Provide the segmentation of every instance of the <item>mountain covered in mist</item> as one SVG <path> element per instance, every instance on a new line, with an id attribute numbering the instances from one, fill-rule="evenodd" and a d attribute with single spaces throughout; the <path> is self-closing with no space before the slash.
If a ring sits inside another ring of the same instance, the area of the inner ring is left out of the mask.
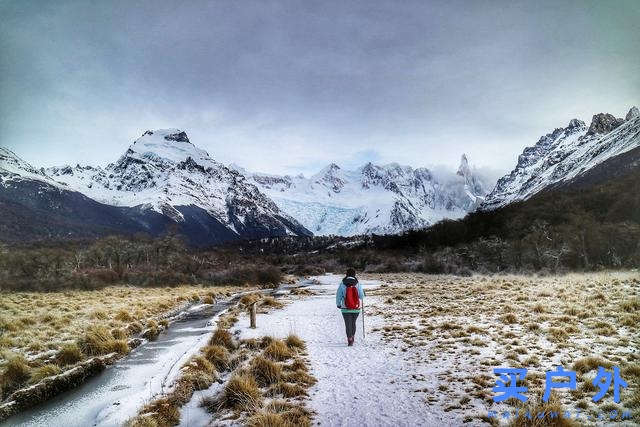
<path id="1" fill-rule="evenodd" d="M 452 174 L 439 176 L 426 168 L 414 168 L 396 164 L 378 165 L 368 163 L 354 170 L 346 170 L 335 164 L 331 164 L 309 178 L 303 176 L 273 175 L 243 172 L 284 211 L 296 219 L 316 235 L 324 235 L 391 234 L 428 226 L 444 218 L 460 218 L 480 204 L 490 187 L 468 164 L 467 157 L 463 155 L 457 175 Z"/>

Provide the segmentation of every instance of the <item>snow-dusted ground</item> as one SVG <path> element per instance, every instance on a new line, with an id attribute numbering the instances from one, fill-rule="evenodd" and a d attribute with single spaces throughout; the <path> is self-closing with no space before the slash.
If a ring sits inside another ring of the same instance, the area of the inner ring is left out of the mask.
<path id="1" fill-rule="evenodd" d="M 306 341 L 313 375 L 319 382 L 311 389 L 309 406 L 316 412 L 314 421 L 321 425 L 380 426 L 451 425 L 460 423 L 437 407 L 430 407 L 419 393 L 414 393 L 416 385 L 414 366 L 403 358 L 400 351 L 382 342 L 380 335 L 370 330 L 382 324 L 382 318 L 371 316 L 366 317 L 366 339 L 362 339 L 362 319 L 358 319 L 355 347 L 347 347 L 342 317 L 335 305 L 335 292 L 341 278 L 332 274 L 314 278 L 320 283 L 310 287 L 317 295 L 295 299 L 283 309 L 259 316 L 257 320 L 258 329 L 248 329 L 248 317 L 241 317 L 234 329 L 244 338 L 266 336 L 285 337 L 292 332 Z M 379 282 L 364 280 L 364 291 L 377 287 Z M 376 304 L 376 297 L 365 298 L 365 315 L 367 304 Z M 426 375 L 423 368 L 421 374 Z"/>

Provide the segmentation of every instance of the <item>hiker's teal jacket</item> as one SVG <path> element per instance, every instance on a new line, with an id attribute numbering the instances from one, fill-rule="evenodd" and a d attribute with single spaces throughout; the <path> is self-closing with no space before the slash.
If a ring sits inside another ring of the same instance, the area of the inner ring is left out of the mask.
<path id="1" fill-rule="evenodd" d="M 336 295 L 336 306 L 340 308 L 343 313 L 359 313 L 361 309 L 348 309 L 344 307 L 344 300 L 346 292 L 346 285 L 342 281 L 338 288 Z M 361 285 L 358 281 L 358 284 L 356 285 L 361 303 L 361 306 L 365 295 Z"/>

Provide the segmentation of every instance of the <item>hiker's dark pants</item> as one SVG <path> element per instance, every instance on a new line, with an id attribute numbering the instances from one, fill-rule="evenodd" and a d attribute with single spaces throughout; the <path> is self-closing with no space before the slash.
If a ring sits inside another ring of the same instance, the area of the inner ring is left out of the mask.
<path id="1" fill-rule="evenodd" d="M 356 332 L 356 321 L 359 315 L 359 312 L 351 313 L 347 313 L 343 312 L 342 315 L 344 319 L 346 330 L 346 334 L 348 338 L 354 337 Z"/>

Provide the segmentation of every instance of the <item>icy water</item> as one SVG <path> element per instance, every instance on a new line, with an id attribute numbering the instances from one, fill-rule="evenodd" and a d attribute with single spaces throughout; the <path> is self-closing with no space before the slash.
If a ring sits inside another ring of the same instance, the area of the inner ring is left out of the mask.
<path id="1" fill-rule="evenodd" d="M 79 387 L 62 394 L 42 404 L 14 416 L 3 422 L 0 426 L 114 426 L 121 425 L 136 414 L 140 407 L 151 400 L 153 396 L 165 391 L 175 377 L 183 363 L 203 346 L 210 337 L 217 316 L 231 304 L 228 302 L 211 305 L 196 305 L 187 310 L 163 333 L 154 341 L 144 344 L 97 376 L 89 380 Z"/>

